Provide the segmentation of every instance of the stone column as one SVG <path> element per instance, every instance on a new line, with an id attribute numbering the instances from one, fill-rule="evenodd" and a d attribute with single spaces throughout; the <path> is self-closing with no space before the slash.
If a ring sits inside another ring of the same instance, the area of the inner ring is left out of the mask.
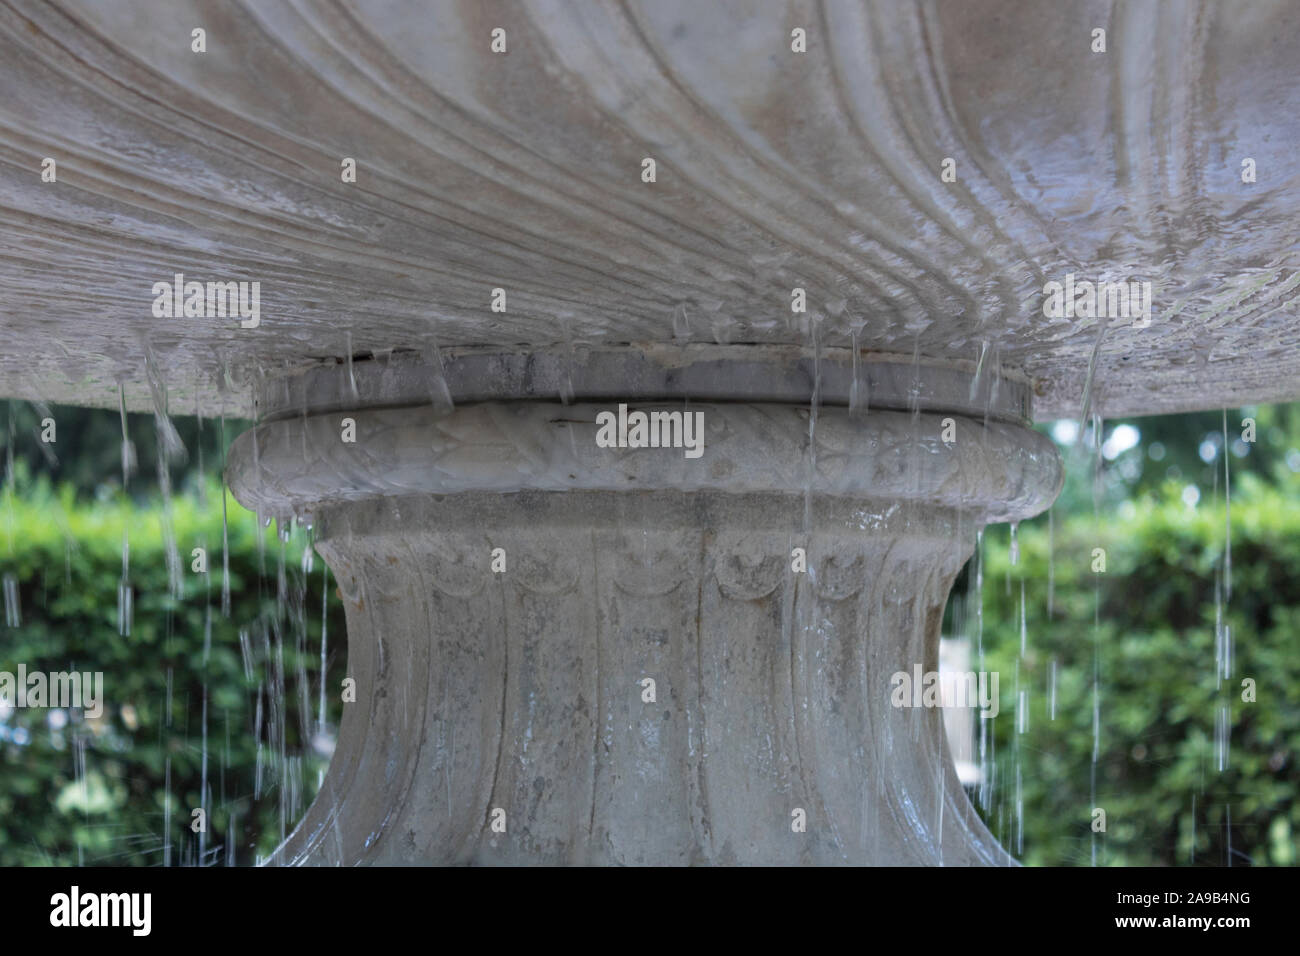
<path id="1" fill-rule="evenodd" d="M 311 864 L 1009 864 L 1009 858 L 978 820 L 955 776 L 938 709 L 893 707 L 891 674 L 938 668 L 938 634 L 948 591 L 984 524 L 1035 515 L 1060 491 L 1060 464 L 1051 443 L 1027 428 L 1028 386 L 952 368 L 826 351 L 815 358 L 792 349 L 693 348 L 506 355 L 473 352 L 316 368 L 265 383 L 258 396 L 262 423 L 232 446 L 228 474 L 234 495 L 266 516 L 309 515 L 347 607 L 350 675 L 357 685 L 322 792 L 275 860 Z M 704 454 L 691 459 L 682 448 L 600 448 L 597 416 L 622 402 L 635 409 L 703 413 Z"/>

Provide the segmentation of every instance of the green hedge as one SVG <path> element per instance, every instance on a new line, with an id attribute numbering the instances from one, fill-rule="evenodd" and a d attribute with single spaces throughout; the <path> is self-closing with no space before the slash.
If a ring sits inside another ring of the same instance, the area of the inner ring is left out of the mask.
<path id="1" fill-rule="evenodd" d="M 1006 529 L 991 529 L 984 550 L 984 667 L 1001 673 L 1002 712 L 994 722 L 996 774 L 982 814 L 1007 847 L 1016 844 L 1016 763 L 1023 790 L 1023 861 L 1033 864 L 1090 864 L 1095 850 L 1097 865 L 1227 865 L 1247 865 L 1294 865 L 1300 828 L 1300 653 L 1300 515 L 1294 491 L 1262 485 L 1248 474 L 1235 481 L 1232 505 L 1231 597 L 1223 602 L 1223 618 L 1232 635 L 1231 678 L 1220 683 L 1216 675 L 1216 587 L 1224 551 L 1225 515 L 1221 501 L 1188 508 L 1173 485 L 1097 520 L 1090 514 L 1055 520 L 1053 616 L 1047 616 L 1049 541 L 1046 518 L 1020 528 L 1020 561 L 1011 566 Z M 1217 769 L 1216 716 L 1222 706 L 1229 712 L 1231 731 L 1226 770 Z M 1093 777 L 1093 655 L 1100 683 L 1100 741 Z M 1017 734 L 1015 674 L 1030 698 L 1028 731 Z M 1020 580 L 1026 589 L 1027 654 L 1019 661 Z M 1057 718 L 1049 719 L 1047 692 L 1051 660 L 1057 661 Z M 1092 551 L 1106 548 L 1106 573 L 1092 573 Z M 1093 807 L 1106 811 L 1106 831 L 1093 836 Z M 1256 701 L 1243 702 L 1243 677 L 1256 681 Z"/>
<path id="2" fill-rule="evenodd" d="M 102 671 L 106 704 L 99 721 L 73 713 L 65 726 L 55 726 L 65 714 L 34 708 L 12 709 L 0 719 L 0 865 L 59 864 L 148 865 L 194 863 L 201 838 L 191 831 L 191 809 L 207 805 L 204 863 L 251 864 L 270 851 L 313 797 L 328 757 L 317 738 L 322 600 L 326 572 L 318 557 L 310 574 L 303 573 L 303 534 L 285 544 L 229 498 L 230 614 L 222 613 L 222 489 L 209 484 L 202 505 L 192 496 L 175 498 L 171 519 L 180 560 L 182 594 L 170 596 L 161 503 L 77 502 L 69 489 L 58 495 L 40 481 L 19 497 L 7 493 L 0 511 L 0 569 L 18 588 L 21 624 L 0 630 L 0 671 Z M 326 729 L 336 726 L 342 708 L 337 691 L 346 655 L 342 608 L 331 598 L 328 625 L 330 660 Z M 123 530 L 130 529 L 129 579 L 135 597 L 129 637 L 117 633 Z M 204 692 L 206 696 L 208 800 L 202 801 Z M 207 548 L 208 573 L 193 572 L 191 550 Z M 246 675 L 240 632 L 245 634 L 251 678 Z M 284 601 L 277 583 L 283 553 Z"/>

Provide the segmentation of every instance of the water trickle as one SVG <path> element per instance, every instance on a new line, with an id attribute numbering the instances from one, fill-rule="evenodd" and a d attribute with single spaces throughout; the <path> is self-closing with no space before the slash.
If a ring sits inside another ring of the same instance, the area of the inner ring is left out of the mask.
<path id="1" fill-rule="evenodd" d="M 1220 772 L 1227 771 L 1229 764 L 1230 736 L 1230 707 L 1225 703 L 1219 705 L 1216 716 L 1215 744 L 1216 760 L 1216 769 Z"/>
<path id="2" fill-rule="evenodd" d="M 672 317 L 673 338 L 683 341 L 689 340 L 691 336 L 690 320 L 684 303 L 678 303 L 674 309 Z"/>
<path id="3" fill-rule="evenodd" d="M 1048 675 L 1048 701 L 1050 720 L 1054 721 L 1056 718 L 1057 686 L 1057 673 L 1058 663 L 1056 657 L 1052 657 L 1049 662 Z"/>
<path id="4" fill-rule="evenodd" d="M 969 620 L 972 611 L 975 621 L 976 651 L 979 672 L 984 672 L 986 668 L 983 644 L 983 532 L 982 528 L 976 530 L 976 542 L 972 556 L 974 586 L 968 591 L 971 611 L 966 615 Z M 993 775 L 995 771 L 994 760 L 994 749 L 991 745 L 988 720 L 981 719 L 976 721 L 979 727 L 978 756 L 978 776 L 979 784 L 977 794 L 981 807 L 987 812 L 991 804 Z"/>
<path id="5" fill-rule="evenodd" d="M 1223 567 L 1224 581 L 1224 594 L 1225 600 L 1230 600 L 1232 591 L 1231 532 L 1231 508 L 1230 459 L 1226 412 L 1226 407 L 1223 412 L 1224 501 L 1225 505 L 1225 537 Z"/>
<path id="6" fill-rule="evenodd" d="M 328 568 L 323 562 L 322 567 L 321 642 L 320 659 L 320 681 L 318 710 L 317 731 L 323 736 L 326 732 L 326 686 L 327 670 L 326 665 L 328 634 Z"/>
<path id="7" fill-rule="evenodd" d="M 123 574 L 118 587 L 118 631 L 120 636 L 130 636 L 133 618 L 133 589 L 127 577 L 128 552 L 126 539 L 124 534 L 123 559 Z"/>
<path id="8" fill-rule="evenodd" d="M 436 414 L 443 415 L 447 414 L 454 410 L 455 405 L 446 376 L 446 370 L 442 354 L 436 343 L 431 343 L 425 354 L 425 360 L 431 370 L 430 393 L 430 399 Z"/>
<path id="9" fill-rule="evenodd" d="M 1024 812 L 1024 806 L 1021 768 L 1017 762 L 1016 771 L 1015 812 L 1015 834 L 1016 856 L 1023 856 Z"/>
<path id="10" fill-rule="evenodd" d="M 922 479 L 923 464 L 922 460 L 921 421 L 921 398 L 924 391 L 920 376 L 920 341 L 919 336 L 914 341 L 911 369 L 911 377 L 908 390 L 908 404 L 911 415 L 910 472 L 912 476 L 914 490 L 919 493 Z"/>
<path id="11" fill-rule="evenodd" d="M 975 567 L 975 573 L 974 604 L 976 616 L 977 653 L 979 657 L 981 669 L 983 669 L 984 652 L 982 643 L 983 631 L 983 600 L 983 565 L 982 552 L 983 530 L 979 529 L 976 534 L 976 546 L 974 551 Z"/>
<path id="12" fill-rule="evenodd" d="M 569 315 L 560 317 L 560 322 L 564 345 L 563 354 L 563 369 L 561 381 L 559 385 L 559 396 L 561 403 L 566 406 L 573 403 L 576 392 L 573 381 L 573 374 L 576 363 L 575 342 Z"/>
<path id="13" fill-rule="evenodd" d="M 867 389 L 860 379 L 859 360 L 858 333 L 856 329 L 850 332 L 851 344 L 852 374 L 849 396 L 849 410 L 851 415 L 866 413 L 868 401 Z"/>
<path id="14" fill-rule="evenodd" d="M 981 347 L 976 366 L 975 372 L 972 378 L 969 393 L 969 400 L 974 401 L 978 393 L 991 343 L 986 339 L 981 341 Z"/>
<path id="15" fill-rule="evenodd" d="M 995 347 L 992 352 L 990 386 L 985 397 L 983 423 L 985 427 L 989 425 L 991 410 L 996 404 L 1002 379 L 1001 350 Z"/>
<path id="16" fill-rule="evenodd" d="M 260 799 L 263 788 L 263 779 L 265 763 L 265 747 L 263 741 L 262 729 L 264 712 L 263 703 L 265 684 L 259 684 L 255 713 L 253 731 L 254 738 L 257 742 L 254 782 L 254 799 Z"/>
<path id="17" fill-rule="evenodd" d="M 1094 516 L 1094 523 L 1099 526 L 1100 518 L 1100 504 L 1103 493 L 1103 449 L 1104 419 L 1099 415 L 1093 415 L 1091 431 L 1092 443 L 1093 480 L 1092 489 Z"/>
<path id="18" fill-rule="evenodd" d="M 1092 689 L 1092 720 L 1093 746 L 1091 755 L 1090 778 L 1090 797 L 1091 805 L 1096 806 L 1097 802 L 1097 775 L 1100 747 L 1100 697 L 1097 656 L 1094 652 L 1094 671 Z M 1091 834 L 1090 854 L 1091 858 L 1091 865 L 1096 866 L 1097 862 L 1097 846 L 1096 831 Z"/>
<path id="19" fill-rule="evenodd" d="M 804 528 L 805 534 L 812 533 L 812 506 L 813 490 L 817 469 L 817 447 L 816 428 L 820 403 L 821 372 L 820 361 L 820 346 L 817 333 L 817 324 L 814 320 L 810 325 L 810 335 L 813 358 L 813 387 L 810 405 L 809 423 L 808 462 L 805 486 Z"/>
<path id="20" fill-rule="evenodd" d="M 164 558 L 168 575 L 169 595 L 178 601 L 183 598 L 183 574 L 174 525 L 174 511 L 169 462 L 174 457 L 184 458 L 184 448 L 166 409 L 166 390 L 160 384 L 156 387 L 151 383 L 155 406 L 155 425 L 157 440 L 157 473 L 162 502 L 160 513 L 164 546 Z"/>
<path id="21" fill-rule="evenodd" d="M 1050 623 L 1054 614 L 1054 593 L 1055 589 L 1054 566 L 1054 508 L 1049 508 L 1048 513 L 1048 571 L 1047 594 L 1047 618 Z"/>
<path id="22" fill-rule="evenodd" d="M 935 845 L 937 850 L 939 866 L 943 866 L 943 833 L 944 811 L 946 800 L 946 765 L 940 765 L 939 786 L 936 791 L 937 807 L 937 817 Z"/>
<path id="23" fill-rule="evenodd" d="M 171 840 L 171 794 L 170 790 L 171 770 L 171 760 L 169 755 L 165 760 L 165 780 L 163 800 L 164 804 L 164 857 L 163 866 L 168 868 L 171 864 L 172 845 Z"/>
<path id="24" fill-rule="evenodd" d="M 1225 649 L 1223 613 L 1222 582 L 1220 573 L 1215 579 L 1215 667 L 1216 689 L 1221 689 L 1222 681 L 1226 676 L 1224 664 L 1225 658 Z"/>
<path id="25" fill-rule="evenodd" d="M 197 435 L 196 440 L 197 450 L 197 473 L 200 479 L 197 484 L 197 501 L 201 508 L 206 509 L 207 505 L 207 488 L 203 444 L 204 444 L 203 433 L 204 418 L 196 389 L 194 415 L 196 423 Z"/>
<path id="26" fill-rule="evenodd" d="M 346 369 L 351 398 L 354 406 L 359 403 L 359 394 L 356 383 L 354 371 L 353 350 L 351 330 L 345 332 L 346 350 Z"/>
<path id="27" fill-rule="evenodd" d="M 221 472 L 222 532 L 222 583 L 221 606 L 223 616 L 228 619 L 231 614 L 231 599 L 229 561 L 228 519 L 228 499 L 224 467 Z M 224 415 L 221 415 L 220 429 L 222 448 L 226 448 Z"/>
<path id="28" fill-rule="evenodd" d="M 736 326 L 728 316 L 718 316 L 711 321 L 711 331 L 714 342 L 718 345 L 727 345 L 732 342 Z"/>
<path id="29" fill-rule="evenodd" d="M 278 794 L 279 842 L 283 843 L 287 836 L 287 820 L 289 813 L 289 792 L 286 775 L 288 770 L 285 704 L 286 700 L 283 643 L 283 637 L 277 620 L 272 621 L 276 642 L 274 664 L 269 692 L 272 712 L 273 743 L 277 746 L 278 766 L 281 772 L 281 780 Z"/>
<path id="30" fill-rule="evenodd" d="M 6 523 L 8 552 L 12 556 L 14 540 L 14 510 L 15 474 L 14 461 L 15 427 L 13 413 L 13 401 L 7 403 L 8 420 L 6 450 L 6 469 L 5 490 L 7 519 Z"/>
<path id="31" fill-rule="evenodd" d="M 241 628 L 238 633 L 245 679 L 251 684 L 253 677 L 253 671 L 252 654 L 248 628 Z"/>
<path id="32" fill-rule="evenodd" d="M 79 729 L 74 732 L 73 746 L 74 750 L 74 779 L 80 794 L 83 817 L 83 823 L 89 826 L 89 798 L 86 768 L 86 737 Z M 80 835 L 77 836 L 78 866 L 84 865 L 84 849 Z"/>
<path id="33" fill-rule="evenodd" d="M 199 795 L 200 807 L 203 811 L 206 821 L 208 802 L 208 698 L 206 680 L 203 687 L 201 736 L 201 782 Z M 200 829 L 198 836 L 198 865 L 202 865 L 205 852 L 206 840 L 206 825 Z"/>
<path id="34" fill-rule="evenodd" d="M 129 536 L 130 520 L 124 517 L 123 526 L 122 551 L 122 572 L 118 588 L 118 634 L 124 636 L 129 636 L 131 631 L 133 596 L 129 578 L 130 550 Z M 122 433 L 121 442 L 122 484 L 124 503 L 129 506 L 128 487 L 134 460 L 134 449 L 129 437 L 123 385 L 119 382 L 119 413 Z"/>
<path id="35" fill-rule="evenodd" d="M 1225 407 L 1222 411 L 1222 443 L 1225 521 L 1223 554 L 1215 581 L 1215 666 L 1216 688 L 1222 690 L 1223 682 L 1231 679 L 1232 636 L 1230 626 L 1225 619 L 1227 606 L 1231 592 L 1231 504 L 1230 481 L 1230 448 Z M 1231 734 L 1231 709 L 1227 702 L 1221 702 L 1216 710 L 1215 737 L 1216 767 L 1220 773 L 1228 769 Z"/>
<path id="36" fill-rule="evenodd" d="M 1009 550 L 1009 560 L 1011 565 L 1017 565 L 1019 561 L 1018 521 L 1014 521 L 1010 523 Z M 1022 600 L 1023 598 L 1023 587 L 1022 589 Z"/>
<path id="37" fill-rule="evenodd" d="M 133 467 L 134 459 L 134 450 L 129 438 L 128 432 L 127 415 L 125 407 L 124 390 L 123 384 L 119 382 L 119 410 L 121 426 L 121 452 L 122 486 L 124 492 L 128 490 L 129 477 Z"/>
<path id="38" fill-rule="evenodd" d="M 145 355 L 146 380 L 150 391 L 159 443 L 159 458 L 167 460 L 184 460 L 186 453 L 184 445 L 169 414 L 167 387 L 160 368 L 151 349 L 146 346 Z"/>
<path id="39" fill-rule="evenodd" d="M 1228 803 L 1225 807 L 1225 836 L 1226 840 L 1225 853 L 1226 865 L 1231 868 L 1233 854 L 1231 836 L 1231 807 Z"/>
<path id="40" fill-rule="evenodd" d="M 1094 380 L 1100 351 L 1107 325 L 1107 319 L 1103 318 L 1099 321 L 1097 335 L 1089 360 L 1083 387 L 1082 406 L 1079 422 L 1079 433 L 1082 434 L 1089 417 L 1094 396 Z M 1100 447 L 1100 438 L 1096 442 Z"/>
<path id="41" fill-rule="evenodd" d="M 1022 577 L 1020 584 L 1019 617 L 1020 639 L 1020 657 L 1023 659 L 1026 653 L 1027 641 L 1027 625 L 1025 583 Z"/>
<path id="42" fill-rule="evenodd" d="M 10 628 L 17 628 L 21 626 L 21 609 L 17 578 L 11 573 L 5 573 L 3 577 L 3 590 L 6 626 Z"/>

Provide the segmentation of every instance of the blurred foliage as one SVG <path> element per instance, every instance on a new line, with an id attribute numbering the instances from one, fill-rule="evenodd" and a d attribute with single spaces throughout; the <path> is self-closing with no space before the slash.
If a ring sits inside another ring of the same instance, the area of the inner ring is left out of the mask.
<path id="1" fill-rule="evenodd" d="M 1144 484 L 1133 498 L 1101 493 L 1095 514 L 1090 496 L 1099 466 L 1084 453 L 1072 450 L 1066 492 L 1052 512 L 1018 527 L 1019 560 L 1012 565 L 1007 528 L 988 528 L 983 545 L 982 638 L 973 601 L 979 601 L 970 567 L 954 591 L 955 620 L 985 652 L 971 667 L 1000 673 L 1002 708 L 985 742 L 989 772 L 974 797 L 986 824 L 1025 863 L 1041 865 L 1295 865 L 1300 837 L 1300 568 L 1300 426 L 1296 405 L 1258 408 L 1259 444 L 1231 460 L 1231 572 L 1226 576 L 1227 511 L 1224 500 L 1222 443 L 1209 464 L 1196 451 L 1221 413 L 1174 425 L 1138 418 L 1145 442 L 1126 454 L 1147 458 L 1146 438 L 1156 436 L 1182 459 L 1181 474 Z M 1219 680 L 1216 637 L 1220 619 L 1230 637 L 1229 677 Z M 1125 486 L 1125 478 L 1107 475 L 1123 457 L 1101 464 L 1101 487 Z M 1027 729 L 1017 733 L 1017 690 L 1027 692 Z M 1231 730 L 1225 750 L 1215 737 L 1221 710 Z M 1021 585 L 1025 593 L 1026 653 L 1020 657 Z M 1106 832 L 1092 833 L 1094 807 L 1106 811 Z M 1106 572 L 1092 572 L 1094 548 L 1105 548 Z M 1195 505 L 1184 498 L 1189 479 L 1202 483 Z M 1243 701 L 1245 678 L 1255 681 L 1255 702 Z M 1055 669 L 1055 720 L 1049 711 L 1053 665 Z M 1097 691 L 1096 761 L 1094 766 L 1094 673 Z M 1024 816 L 1017 815 L 1017 786 Z"/>
<path id="2" fill-rule="evenodd" d="M 1073 444 L 1059 442 L 1062 428 L 1067 434 L 1077 430 L 1077 423 L 1067 421 L 1041 424 L 1039 430 L 1056 437 L 1071 466 L 1071 479 L 1056 503 L 1057 514 L 1091 513 L 1095 506 L 1113 506 L 1138 494 L 1157 492 L 1169 481 L 1184 489 L 1195 488 L 1197 495 L 1209 499 L 1222 484 L 1224 436 L 1233 469 L 1249 471 L 1268 483 L 1287 482 L 1300 470 L 1300 402 L 1183 414 L 1152 416 L 1102 421 L 1100 429 L 1103 449 L 1120 428 L 1136 429 L 1138 444 L 1109 458 L 1095 453 L 1094 422 L 1089 422 Z M 1245 418 L 1255 421 L 1255 441 L 1242 441 Z"/>
<path id="3" fill-rule="evenodd" d="M 74 710 L 0 707 L 0 865 L 58 864 L 149 865 L 195 863 L 202 840 L 205 863 L 251 864 L 274 847 L 315 795 L 341 711 L 340 694 L 328 691 L 325 727 L 318 724 L 322 595 L 329 582 L 321 560 L 306 574 L 301 532 L 285 543 L 229 498 L 229 616 L 222 612 L 223 542 L 222 488 L 213 481 L 173 500 L 169 518 L 174 535 L 180 594 L 172 595 L 162 501 L 79 501 L 68 484 L 55 493 L 46 479 L 25 481 L 21 462 L 0 508 L 0 571 L 17 594 L 18 626 L 0 630 L 0 670 L 16 674 L 20 663 L 30 672 L 103 671 L 104 710 L 98 720 Z M 345 659 L 344 626 L 340 602 L 329 601 L 329 689 L 340 687 Z M 135 604 L 128 635 L 119 635 L 119 585 L 123 578 L 123 533 L 130 533 L 128 580 Z M 207 809 L 207 832 L 202 837 L 191 830 L 193 808 Z M 207 549 L 208 573 L 194 573 L 192 548 Z"/>
<path id="4" fill-rule="evenodd" d="M 71 486 L 78 498 L 109 500 L 121 494 L 123 480 L 123 419 L 118 411 L 14 400 L 8 400 L 2 410 L 6 449 L 23 473 L 37 479 L 44 476 L 56 487 Z M 252 424 L 244 420 L 179 416 L 168 418 L 182 449 L 168 461 L 168 480 L 175 491 L 197 491 L 197 484 L 221 462 L 226 444 Z M 143 504 L 159 493 L 158 452 L 160 446 L 158 421 L 153 414 L 130 413 L 126 415 L 127 455 L 127 489 L 134 500 Z M 53 422 L 52 441 L 42 441 L 47 419 Z"/>

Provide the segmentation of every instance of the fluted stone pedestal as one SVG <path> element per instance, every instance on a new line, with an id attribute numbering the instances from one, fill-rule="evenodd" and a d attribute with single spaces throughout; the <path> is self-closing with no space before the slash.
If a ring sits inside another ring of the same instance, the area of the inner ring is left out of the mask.
<path id="1" fill-rule="evenodd" d="M 681 384 L 712 362 L 712 387 L 742 391 L 735 370 L 751 353 L 723 349 L 661 357 L 596 356 L 569 386 L 570 404 L 534 399 L 527 383 L 505 377 L 514 396 L 467 405 L 414 399 L 427 390 L 454 396 L 456 362 L 325 369 L 263 390 L 264 423 L 233 446 L 228 475 L 237 498 L 266 515 L 312 514 L 318 549 L 336 575 L 347 609 L 350 675 L 357 685 L 323 789 L 276 861 L 319 864 L 1005 864 L 1011 861 L 978 820 L 959 784 L 944 739 L 941 710 L 891 706 L 891 674 L 938 668 L 938 633 L 949 588 L 985 522 L 1024 518 L 1045 508 L 1059 488 L 1061 470 L 1051 444 L 1023 426 L 1024 386 L 878 360 L 842 374 L 847 356 L 821 356 L 811 382 L 822 404 L 710 400 L 688 406 L 704 415 L 704 454 L 692 460 L 675 448 L 599 448 L 596 415 L 626 400 L 638 408 L 683 409 L 664 401 L 673 383 L 647 369 L 657 364 Z M 645 376 L 616 373 L 635 393 L 588 401 L 609 387 L 600 376 L 631 360 Z M 877 400 L 864 411 L 833 404 L 865 389 Z M 353 420 L 356 442 L 343 441 L 344 417 Z"/>

